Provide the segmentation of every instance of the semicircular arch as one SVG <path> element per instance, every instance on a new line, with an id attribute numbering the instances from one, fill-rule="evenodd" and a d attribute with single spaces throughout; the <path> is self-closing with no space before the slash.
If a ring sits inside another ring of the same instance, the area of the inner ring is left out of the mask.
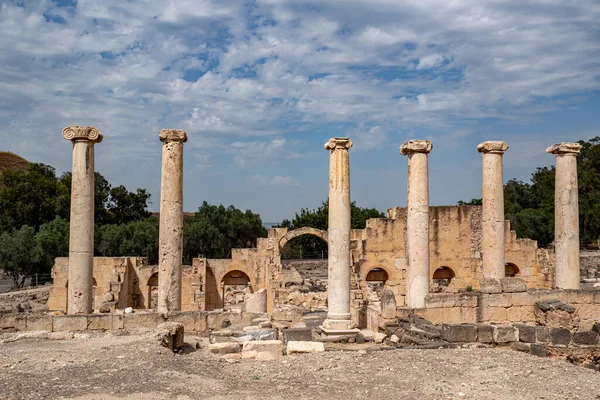
<path id="1" fill-rule="evenodd" d="M 320 230 L 315 228 L 309 227 L 301 227 L 303 228 L 296 229 L 289 231 L 279 241 L 279 250 L 281 251 L 286 244 L 291 240 L 297 237 L 304 235 L 310 235 L 315 236 L 319 238 L 328 243 L 328 232 L 325 230 Z"/>

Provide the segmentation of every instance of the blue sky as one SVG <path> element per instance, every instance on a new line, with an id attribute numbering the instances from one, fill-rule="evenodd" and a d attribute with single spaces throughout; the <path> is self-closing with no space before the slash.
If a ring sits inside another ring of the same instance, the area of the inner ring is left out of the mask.
<path id="1" fill-rule="evenodd" d="M 151 209 L 158 210 L 161 149 L 157 131 L 164 128 L 185 129 L 190 139 L 185 148 L 184 209 L 193 211 L 205 200 L 259 212 L 265 221 L 279 221 L 303 207 L 315 208 L 327 197 L 328 155 L 322 146 L 330 136 L 350 136 L 355 143 L 351 151 L 351 196 L 359 205 L 384 209 L 406 203 L 407 158 L 399 155 L 398 147 L 408 139 L 431 139 L 434 147 L 430 157 L 430 196 L 432 205 L 455 204 L 458 200 L 481 196 L 481 158 L 475 147 L 483 140 L 506 140 L 510 147 L 504 158 L 504 177 L 527 180 L 535 167 L 554 163 L 544 149 L 554 142 L 587 139 L 600 135 L 600 1 L 466 1 L 422 0 L 413 2 L 334 0 L 326 2 L 269 0 L 265 1 L 66 1 L 0 1 L 0 149 L 17 153 L 30 160 L 54 165 L 60 173 L 71 168 L 70 144 L 61 138 L 61 130 L 68 125 L 95 125 L 106 137 L 97 148 L 96 168 L 114 184 L 147 188 L 152 194 Z"/>

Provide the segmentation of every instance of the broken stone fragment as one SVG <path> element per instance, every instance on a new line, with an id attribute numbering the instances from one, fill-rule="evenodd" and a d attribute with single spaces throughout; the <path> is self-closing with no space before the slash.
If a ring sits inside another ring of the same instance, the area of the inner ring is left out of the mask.
<path id="1" fill-rule="evenodd" d="M 291 354 L 306 353 L 310 353 L 325 352 L 324 343 L 320 342 L 304 341 L 291 341 L 287 343 L 286 352 L 289 356 Z"/>
<path id="2" fill-rule="evenodd" d="M 175 352 L 176 351 L 180 351 L 184 346 L 184 327 L 182 323 L 178 322 L 165 322 L 167 323 L 160 324 L 157 328 L 158 339 L 163 347 L 164 346 Z"/>

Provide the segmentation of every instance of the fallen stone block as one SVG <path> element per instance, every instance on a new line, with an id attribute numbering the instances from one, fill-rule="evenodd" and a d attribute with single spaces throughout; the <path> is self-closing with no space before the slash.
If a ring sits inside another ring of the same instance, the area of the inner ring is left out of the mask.
<path id="1" fill-rule="evenodd" d="M 494 331 L 493 335 L 494 343 L 500 343 L 519 342 L 519 332 L 515 326 L 509 325 L 494 325 L 493 327 Z"/>
<path id="2" fill-rule="evenodd" d="M 550 331 L 550 340 L 553 346 L 568 346 L 571 341 L 571 331 L 565 328 L 551 328 Z"/>
<path id="3" fill-rule="evenodd" d="M 500 281 L 492 278 L 483 278 L 480 282 L 480 290 L 482 293 L 486 293 L 490 294 L 495 293 L 501 293 L 502 291 L 502 286 Z"/>
<path id="4" fill-rule="evenodd" d="M 312 341 L 313 337 L 312 336 L 312 329 L 308 328 L 291 328 L 287 329 L 283 329 L 282 334 L 284 342 L 295 341 Z"/>
<path id="5" fill-rule="evenodd" d="M 500 280 L 502 291 L 507 293 L 526 292 L 527 288 L 526 284 L 523 279 L 515 277 L 507 277 Z"/>
<path id="6" fill-rule="evenodd" d="M 528 354 L 531 350 L 531 343 L 516 342 L 512 342 L 511 345 L 512 348 L 518 351 L 527 352 Z"/>
<path id="7" fill-rule="evenodd" d="M 283 309 L 276 309 L 272 316 L 272 321 L 278 321 L 297 322 L 302 321 L 303 317 L 303 312 L 301 308 L 295 306 L 291 306 Z"/>
<path id="8" fill-rule="evenodd" d="M 580 332 L 574 332 L 572 335 L 572 340 L 573 344 L 577 345 L 588 346 L 597 346 L 599 343 L 599 336 L 597 332 L 591 331 L 584 331 Z"/>
<path id="9" fill-rule="evenodd" d="M 259 313 L 263 313 L 267 311 L 267 296 L 266 289 L 261 289 L 253 293 L 244 295 L 243 312 Z"/>
<path id="10" fill-rule="evenodd" d="M 304 341 L 291 341 L 287 343 L 286 352 L 289 356 L 291 354 L 304 353 L 310 353 L 325 352 L 324 343 L 320 342 Z"/>
<path id="11" fill-rule="evenodd" d="M 483 324 L 478 324 L 477 327 L 477 341 L 481 343 L 485 343 L 489 344 L 493 343 L 493 328 L 491 325 Z"/>
<path id="12" fill-rule="evenodd" d="M 533 343 L 531 344 L 530 345 L 530 350 L 531 354 L 540 357 L 547 357 L 547 344 Z"/>
<path id="13" fill-rule="evenodd" d="M 400 338 L 396 335 L 395 334 L 390 337 L 390 341 L 393 343 L 398 343 L 400 340 Z"/>
<path id="14" fill-rule="evenodd" d="M 374 342 L 378 344 L 382 343 L 387 336 L 386 335 L 386 334 L 380 332 L 376 332 L 374 335 Z"/>
<path id="15" fill-rule="evenodd" d="M 442 327 L 442 339 L 449 342 L 453 343 L 462 342 L 477 342 L 477 325 L 465 324 L 452 325 L 444 324 Z"/>
<path id="16" fill-rule="evenodd" d="M 535 326 L 523 325 L 517 325 L 519 340 L 519 341 L 527 343 L 534 343 L 537 341 L 536 336 L 536 328 Z"/>
<path id="17" fill-rule="evenodd" d="M 181 350 L 184 346 L 184 324 L 180 322 L 168 322 L 161 324 L 157 327 L 157 331 L 158 339 L 161 345 L 170 349 L 175 352 Z"/>
<path id="18" fill-rule="evenodd" d="M 283 355 L 283 345 L 281 341 L 277 340 L 270 340 L 266 341 L 251 341 L 243 343 L 242 350 L 242 359 L 251 359 L 263 361 L 275 360 Z"/>
<path id="19" fill-rule="evenodd" d="M 228 343 L 216 343 L 210 344 L 208 348 L 211 353 L 216 354 L 223 354 L 240 353 L 241 349 L 241 343 L 226 342 Z"/>
<path id="20" fill-rule="evenodd" d="M 364 329 L 359 332 L 359 335 L 363 337 L 365 342 L 369 342 L 374 341 L 375 337 L 375 335 L 373 331 L 365 329 Z"/>

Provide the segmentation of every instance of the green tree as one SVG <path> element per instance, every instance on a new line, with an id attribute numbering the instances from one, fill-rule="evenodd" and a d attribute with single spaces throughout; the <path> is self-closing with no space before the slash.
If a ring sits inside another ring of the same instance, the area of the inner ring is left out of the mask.
<path id="1" fill-rule="evenodd" d="M 459 206 L 478 205 L 482 205 L 482 199 L 480 198 L 474 198 L 469 201 L 465 201 L 459 200 L 458 203 Z"/>
<path id="2" fill-rule="evenodd" d="M 56 257 L 67 257 L 69 252 L 69 222 L 57 216 L 53 221 L 43 224 L 35 235 L 35 246 L 33 250 L 34 261 L 39 264 L 39 268 L 38 272 L 46 275 L 50 274 L 52 268 Z"/>
<path id="3" fill-rule="evenodd" d="M 27 225 L 37 230 L 42 224 L 52 221 L 59 213 L 58 199 L 64 194 L 64 189 L 56 177 L 54 168 L 44 164 L 31 163 L 26 171 L 6 170 L 0 174 L 0 232 L 9 231 Z"/>
<path id="4" fill-rule="evenodd" d="M 212 258 L 230 258 L 232 248 L 240 248 L 255 247 L 258 237 L 266 237 L 267 232 L 259 215 L 249 210 L 244 212 L 232 206 L 227 207 L 211 205 L 205 201 L 192 218 L 186 219 L 184 225 L 184 240 L 183 257 L 185 263 L 190 263 L 193 258 L 201 255 Z"/>
<path id="5" fill-rule="evenodd" d="M 22 288 L 27 278 L 38 272 L 38 264 L 35 259 L 34 251 L 35 237 L 35 231 L 33 227 L 25 225 L 18 229 L 3 232 L 0 236 L 0 267 L 4 272 L 4 274 L 10 277 L 13 281 L 13 288 Z"/>
<path id="6" fill-rule="evenodd" d="M 130 222 L 126 224 L 109 224 L 98 227 L 96 237 L 96 251 L 99 256 L 134 256 L 147 257 L 150 264 L 154 264 L 158 263 L 159 222 L 157 218 L 150 217 Z"/>

